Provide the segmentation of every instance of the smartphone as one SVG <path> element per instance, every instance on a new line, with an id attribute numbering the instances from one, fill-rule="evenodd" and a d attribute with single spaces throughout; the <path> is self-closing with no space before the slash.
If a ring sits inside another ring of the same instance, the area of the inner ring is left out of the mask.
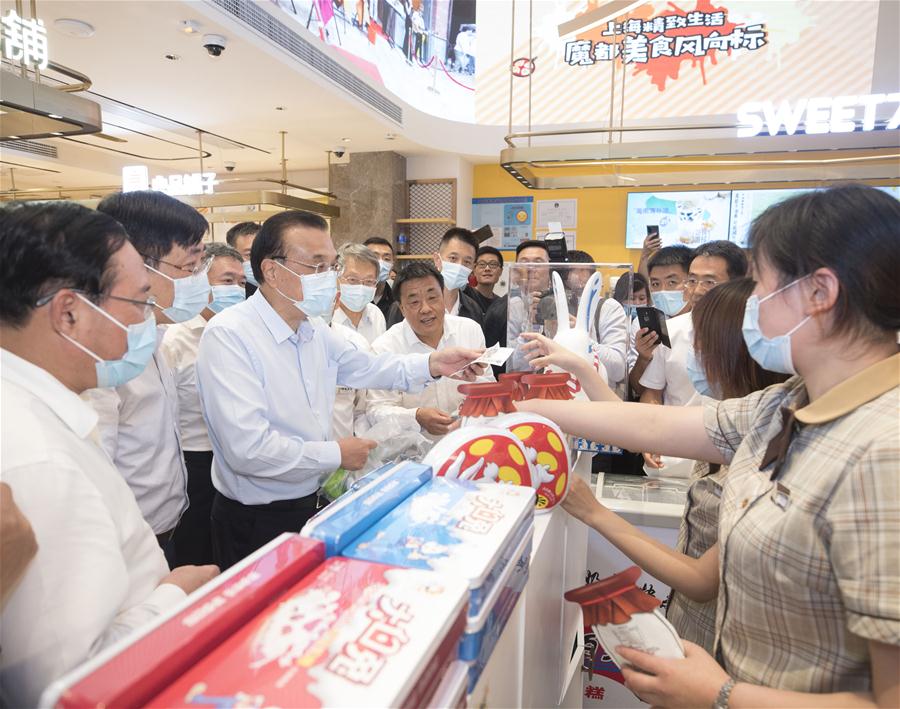
<path id="1" fill-rule="evenodd" d="M 649 237 L 653 236 L 657 239 L 659 239 L 659 225 L 646 225 L 647 236 Z"/>
<path id="2" fill-rule="evenodd" d="M 667 329 L 665 314 L 660 310 L 654 307 L 648 306 L 638 306 L 636 310 L 639 324 L 641 328 L 647 328 L 658 334 L 659 339 L 659 343 L 671 348 L 671 344 Z"/>

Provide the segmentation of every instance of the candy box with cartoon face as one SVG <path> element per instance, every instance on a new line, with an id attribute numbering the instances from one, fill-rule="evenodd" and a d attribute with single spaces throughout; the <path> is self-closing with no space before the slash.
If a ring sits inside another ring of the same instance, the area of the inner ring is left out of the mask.
<path id="1" fill-rule="evenodd" d="M 150 702 L 152 706 L 179 707 L 418 707 L 428 703 L 452 663 L 465 622 L 466 584 L 425 571 L 399 568 L 335 556 L 285 594 Z"/>
<path id="2" fill-rule="evenodd" d="M 343 551 L 344 556 L 400 566 L 434 570 L 443 578 L 462 578 L 469 586 L 469 616 L 476 616 L 525 535 L 530 534 L 534 511 L 534 490 L 518 486 L 468 482 L 438 477 L 420 488 L 385 517 L 370 528 Z"/>

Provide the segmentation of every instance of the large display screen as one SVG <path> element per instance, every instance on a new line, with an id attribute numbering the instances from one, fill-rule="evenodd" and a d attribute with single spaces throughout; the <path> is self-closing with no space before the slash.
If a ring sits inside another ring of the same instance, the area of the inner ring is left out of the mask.
<path id="1" fill-rule="evenodd" d="M 769 207 L 793 196 L 814 190 L 816 188 L 785 188 L 774 189 L 671 192 L 646 193 L 636 192 L 628 194 L 626 229 L 626 248 L 641 249 L 647 234 L 647 226 L 658 226 L 663 246 L 682 244 L 693 248 L 708 241 L 723 239 L 731 241 L 746 249 L 751 222 Z M 900 186 L 881 186 L 877 187 L 900 200 Z"/>
<path id="2" fill-rule="evenodd" d="M 728 239 L 731 199 L 731 192 L 727 190 L 717 191 L 664 192 L 632 192 L 628 196 L 626 231 L 626 247 L 631 248 L 641 248 L 646 237 L 648 226 L 658 226 L 663 246 L 682 244 L 693 248 L 708 241 Z"/>

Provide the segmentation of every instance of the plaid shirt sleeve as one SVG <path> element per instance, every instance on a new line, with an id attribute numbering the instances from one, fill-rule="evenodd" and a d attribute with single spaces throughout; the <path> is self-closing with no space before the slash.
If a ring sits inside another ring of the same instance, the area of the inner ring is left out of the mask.
<path id="1" fill-rule="evenodd" d="M 755 392 L 746 397 L 721 401 L 706 397 L 702 400 L 704 423 L 709 439 L 725 458 L 726 465 L 730 463 L 734 454 L 749 431 L 759 408 L 765 390 Z"/>
<path id="2" fill-rule="evenodd" d="M 888 438 L 865 452 L 837 486 L 825 516 L 830 532 L 830 557 L 847 613 L 847 627 L 854 635 L 892 645 L 900 645 L 900 557 L 896 546 L 900 533 L 900 442 Z"/>

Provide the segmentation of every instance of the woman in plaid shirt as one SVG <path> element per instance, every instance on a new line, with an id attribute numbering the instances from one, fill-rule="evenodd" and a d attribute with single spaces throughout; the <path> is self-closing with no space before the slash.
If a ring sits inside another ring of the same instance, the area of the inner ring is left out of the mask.
<path id="1" fill-rule="evenodd" d="M 550 417 L 571 433 L 634 450 L 645 449 L 730 466 L 721 501 L 717 544 L 698 559 L 690 559 L 619 523 L 596 500 L 586 485 L 575 485 L 565 504 L 570 512 L 596 528 L 647 571 L 696 602 L 718 598 L 714 657 L 688 641 L 684 660 L 666 660 L 625 648 L 620 651 L 636 669 L 623 669 L 629 687 L 644 700 L 658 706 L 773 707 L 898 707 L 900 701 L 900 566 L 900 358 L 897 335 L 900 325 L 900 202 L 882 191 L 861 185 L 846 185 L 800 195 L 770 208 L 754 222 L 750 236 L 757 287 L 746 308 L 742 332 L 751 354 L 763 368 L 798 375 L 747 397 L 676 409 L 621 403 L 527 401 L 518 407 Z"/>

